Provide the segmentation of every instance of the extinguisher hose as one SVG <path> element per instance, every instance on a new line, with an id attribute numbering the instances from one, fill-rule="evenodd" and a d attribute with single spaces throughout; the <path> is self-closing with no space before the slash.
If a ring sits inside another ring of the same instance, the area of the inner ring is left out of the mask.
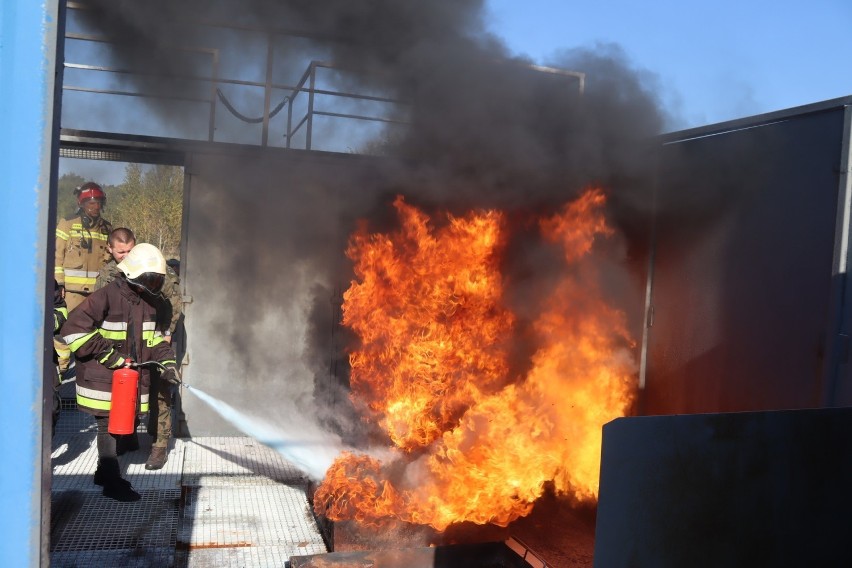
<path id="1" fill-rule="evenodd" d="M 154 366 L 159 367 L 160 370 L 164 372 L 167 371 L 168 368 L 161 363 L 157 361 L 148 361 L 144 362 L 131 362 L 130 365 L 131 368 L 137 368 L 145 366 Z M 178 377 L 178 384 L 185 385 Z"/>
<path id="2" fill-rule="evenodd" d="M 166 371 L 167 367 L 157 361 L 148 361 L 144 362 L 131 362 L 130 367 L 133 368 L 138 368 L 146 366 L 154 366 L 159 367 L 162 371 Z"/>

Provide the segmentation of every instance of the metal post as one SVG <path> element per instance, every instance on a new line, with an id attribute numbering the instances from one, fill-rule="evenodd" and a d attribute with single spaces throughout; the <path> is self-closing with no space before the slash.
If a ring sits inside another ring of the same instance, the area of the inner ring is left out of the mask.
<path id="1" fill-rule="evenodd" d="M 210 110 L 208 132 L 208 141 L 214 141 L 216 112 L 218 80 L 219 51 L 215 49 L 212 53 L 213 58 L 212 63 L 211 91 Z"/>
<path id="2" fill-rule="evenodd" d="M 832 276 L 829 306 L 830 306 L 826 345 L 826 351 L 822 373 L 823 390 L 821 403 L 825 406 L 837 406 L 838 382 L 847 377 L 849 367 L 850 325 L 852 318 L 852 290 L 848 289 L 852 286 L 848 273 L 850 249 L 850 218 L 852 214 L 852 142 L 852 108 L 848 104 L 844 109 L 844 121 L 843 134 L 839 164 L 837 208 L 835 231 L 835 247 L 832 265 Z"/>
<path id="3" fill-rule="evenodd" d="M 262 133 L 262 146 L 267 146 L 268 144 L 271 96 L 272 86 L 273 58 L 273 40 L 274 36 L 270 32 L 267 36 L 268 47 L 267 56 L 266 76 L 264 98 L 263 124 Z"/>
<path id="4" fill-rule="evenodd" d="M 314 95 L 316 79 L 316 71 L 317 67 L 315 62 L 312 61 L 310 67 L 310 84 L 308 96 L 308 111 L 306 129 L 306 150 L 311 150 L 312 146 L 312 129 L 314 105 Z"/>
<path id="5" fill-rule="evenodd" d="M 5 247 L 0 259 L 0 273 L 5 275 L 3 292 L 0 296 L 0 368 L 6 400 L 12 401 L 0 415 L 0 454 L 14 457 L 15 464 L 0 468 L 0 509 L 6 513 L 0 517 L 0 555 L 4 566 L 48 566 L 46 535 L 51 523 L 43 518 L 43 510 L 49 511 L 49 468 L 45 495 L 43 471 L 49 467 L 49 453 L 44 454 L 43 445 L 49 438 L 50 413 L 45 414 L 44 370 L 49 346 L 46 328 L 48 314 L 46 310 L 47 282 L 54 270 L 47 254 L 51 246 L 51 203 L 55 203 L 55 188 L 51 188 L 51 173 L 56 169 L 54 107 L 56 83 L 57 46 L 62 36 L 63 13 L 60 0 L 46 0 L 42 2 L 0 2 L 0 122 L 11 135 L 0 139 L 0 169 L 7 177 L 7 186 L 16 190 L 7 192 L 0 234 L 4 242 L 17 244 Z"/>
<path id="6" fill-rule="evenodd" d="M 653 188 L 649 237 L 649 249 L 644 304 L 643 327 L 640 355 L 639 378 L 639 389 L 644 391 L 647 383 L 647 362 L 651 330 L 654 318 L 653 289 L 657 236 L 657 196 L 659 181 L 659 154 L 658 157 Z"/>
<path id="7" fill-rule="evenodd" d="M 293 90 L 290 96 L 290 100 L 287 106 L 287 119 L 286 132 L 285 136 L 286 138 L 286 142 L 285 147 L 289 149 L 291 146 L 292 126 L 293 106 L 294 100 L 299 91 L 298 87 Z"/>

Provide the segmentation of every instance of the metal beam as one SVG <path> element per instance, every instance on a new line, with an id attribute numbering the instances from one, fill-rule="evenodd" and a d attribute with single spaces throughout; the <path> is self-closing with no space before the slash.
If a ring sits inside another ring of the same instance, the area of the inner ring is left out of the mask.
<path id="1" fill-rule="evenodd" d="M 49 353 L 46 302 L 48 278 L 52 276 L 52 260 L 48 263 L 48 253 L 54 247 L 50 234 L 55 188 L 50 185 L 56 171 L 54 102 L 57 52 L 64 12 L 60 0 L 31 1 L 13 0 L 0 2 L 0 121 L 8 135 L 0 139 L 0 169 L 6 177 L 5 206 L 0 214 L 0 239 L 9 244 L 0 257 L 0 271 L 4 281 L 0 305 L 0 374 L 3 378 L 5 400 L 9 402 L 0 414 L 0 454 L 15 460 L 0 469 L 0 509 L 6 513 L 0 517 L 0 555 L 4 566 L 47 566 L 49 562 L 46 530 L 49 525 L 49 451 L 45 456 L 44 447 L 49 445 L 49 412 L 45 412 L 48 397 L 44 391 L 45 369 Z"/>

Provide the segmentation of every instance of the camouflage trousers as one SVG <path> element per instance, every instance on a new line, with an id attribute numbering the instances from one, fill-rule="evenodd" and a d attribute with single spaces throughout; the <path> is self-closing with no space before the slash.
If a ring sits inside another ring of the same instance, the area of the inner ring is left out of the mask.
<path id="1" fill-rule="evenodd" d="M 156 410 L 152 408 L 148 418 L 148 431 L 153 437 L 153 447 L 167 447 L 172 434 L 172 427 L 173 385 L 161 379 L 158 371 L 152 371 L 151 378 L 150 400 L 156 400 Z"/>

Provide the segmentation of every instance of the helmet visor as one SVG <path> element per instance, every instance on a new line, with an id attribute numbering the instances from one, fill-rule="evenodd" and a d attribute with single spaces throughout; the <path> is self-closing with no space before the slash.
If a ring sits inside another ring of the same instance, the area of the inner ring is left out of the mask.
<path id="1" fill-rule="evenodd" d="M 156 295 L 160 292 L 163 286 L 165 278 L 165 275 L 154 272 L 146 272 L 133 279 L 128 279 L 129 282 L 143 288 L 151 294 Z"/>

